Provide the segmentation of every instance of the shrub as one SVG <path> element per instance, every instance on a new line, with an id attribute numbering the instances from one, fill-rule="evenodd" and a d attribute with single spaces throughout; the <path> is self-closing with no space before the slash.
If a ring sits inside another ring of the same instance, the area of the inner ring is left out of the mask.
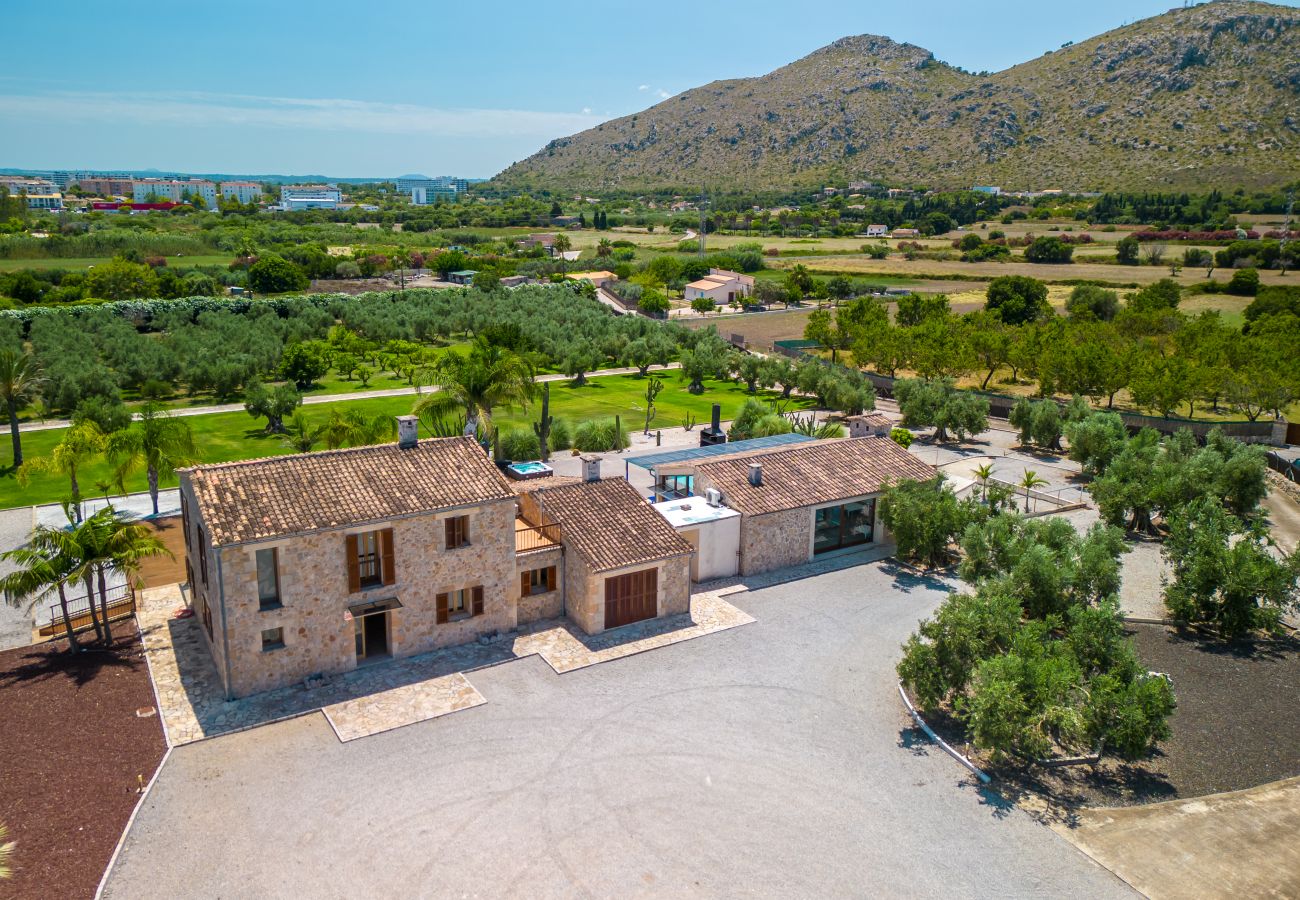
<path id="1" fill-rule="evenodd" d="M 557 418 L 552 422 L 548 442 L 551 450 L 568 450 L 572 445 L 572 437 L 569 425 L 566 420 Z"/>
<path id="2" fill-rule="evenodd" d="M 167 399 L 173 396 L 174 392 L 172 385 L 166 382 L 155 379 L 151 379 L 144 382 L 139 389 L 139 393 L 142 399 L 151 400 L 158 400 Z"/>
<path id="3" fill-rule="evenodd" d="M 1226 288 L 1227 293 L 1240 296 L 1255 296 L 1258 292 L 1260 283 L 1258 272 L 1255 268 L 1244 268 L 1235 271 Z"/>
<path id="4" fill-rule="evenodd" d="M 540 443 L 538 437 L 531 430 L 513 429 L 500 434 L 498 438 L 502 458 L 512 461 L 534 460 L 540 458 Z"/>
<path id="5" fill-rule="evenodd" d="M 581 423 L 575 430 L 573 436 L 573 447 L 582 452 L 604 452 L 625 449 L 629 444 L 628 432 L 613 419 L 606 420 L 591 420 Z"/>
<path id="6" fill-rule="evenodd" d="M 914 436 L 910 430 L 903 428 L 895 427 L 891 429 L 889 436 L 892 440 L 904 448 L 910 447 L 914 440 Z"/>
<path id="7" fill-rule="evenodd" d="M 1025 251 L 1025 257 L 1028 262 L 1035 263 L 1068 263 L 1072 261 L 1073 247 L 1058 237 L 1039 237 Z"/>
<path id="8" fill-rule="evenodd" d="M 995 313 L 1007 324 L 1020 325 L 1035 321 L 1050 314 L 1051 308 L 1047 300 L 1048 292 L 1046 284 L 1036 279 L 1025 276 L 1002 276 L 992 280 L 987 288 L 985 309 Z"/>

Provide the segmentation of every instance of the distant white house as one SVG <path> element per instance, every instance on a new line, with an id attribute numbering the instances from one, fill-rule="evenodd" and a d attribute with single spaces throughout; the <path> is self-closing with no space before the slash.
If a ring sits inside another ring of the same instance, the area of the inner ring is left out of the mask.
<path id="1" fill-rule="evenodd" d="M 711 298 L 715 305 L 725 305 L 749 296 L 753 291 L 754 277 L 720 269 L 710 269 L 709 274 L 698 280 L 686 285 L 683 296 L 687 302 L 703 297 Z"/>
<path id="2" fill-rule="evenodd" d="M 870 224 L 866 231 L 866 237 L 886 237 L 889 232 L 888 226 L 883 224 Z"/>

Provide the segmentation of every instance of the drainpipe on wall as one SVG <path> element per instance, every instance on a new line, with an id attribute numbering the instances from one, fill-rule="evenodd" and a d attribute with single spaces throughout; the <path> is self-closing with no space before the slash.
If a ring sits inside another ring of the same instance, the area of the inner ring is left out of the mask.
<path id="1" fill-rule="evenodd" d="M 233 700 L 231 685 L 231 676 L 229 642 L 229 628 L 225 603 L 223 570 L 222 563 L 222 548 L 214 548 L 217 574 L 217 588 L 221 613 L 223 651 L 225 699 L 229 701 Z"/>

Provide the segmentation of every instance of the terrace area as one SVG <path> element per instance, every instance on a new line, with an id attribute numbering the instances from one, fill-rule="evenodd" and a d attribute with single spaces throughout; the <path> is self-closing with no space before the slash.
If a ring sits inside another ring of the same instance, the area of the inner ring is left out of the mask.
<path id="1" fill-rule="evenodd" d="M 515 546 L 516 554 L 520 554 L 551 549 L 560 546 L 561 537 L 559 525 L 555 523 L 536 525 L 521 517 L 515 517 Z"/>

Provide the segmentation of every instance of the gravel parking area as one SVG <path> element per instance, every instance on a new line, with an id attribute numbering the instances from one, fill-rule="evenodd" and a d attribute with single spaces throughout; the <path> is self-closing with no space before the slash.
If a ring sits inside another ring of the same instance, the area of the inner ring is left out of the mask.
<path id="1" fill-rule="evenodd" d="M 118 645 L 113 651 L 89 650 L 75 656 L 65 653 L 63 640 L 0 652 L 0 787 L 0 815 L 16 845 L 13 879 L 3 883 L 2 895 L 7 898 L 91 898 L 138 797 L 138 788 L 152 777 L 166 747 L 157 715 L 137 716 L 137 710 L 151 711 L 155 702 L 133 623 L 117 625 Z"/>
<path id="2" fill-rule="evenodd" d="M 32 615 L 24 608 L 16 607 L 0 602 L 0 650 L 28 645 L 32 638 Z M 33 514 L 30 506 L 12 509 L 0 510 L 0 552 L 18 548 L 27 542 L 33 526 Z M 14 571 L 14 566 L 10 563 L 0 560 L 0 577 Z"/>
<path id="3" fill-rule="evenodd" d="M 1132 896 L 1128 888 L 1057 835 L 976 782 L 912 728 L 898 700 L 893 670 L 901 640 L 939 604 L 949 584 L 911 576 L 886 562 L 835 571 L 727 598 L 757 619 L 754 624 L 560 676 L 536 658 L 477 672 L 475 685 L 493 701 L 477 708 L 344 744 L 337 741 L 323 717 L 310 716 L 175 749 L 141 811 L 107 884 L 107 898 L 247 896 L 714 896 Z"/>

